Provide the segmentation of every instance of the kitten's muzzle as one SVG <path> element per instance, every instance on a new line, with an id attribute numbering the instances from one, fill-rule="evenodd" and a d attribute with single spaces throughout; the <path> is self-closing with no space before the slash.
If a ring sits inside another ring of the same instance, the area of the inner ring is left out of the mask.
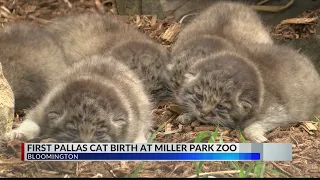
<path id="1" fill-rule="evenodd" d="M 217 114 L 215 109 L 213 105 L 208 104 L 204 104 L 202 108 L 202 112 L 201 115 L 203 116 L 211 114 L 210 115 L 210 116 L 215 117 Z"/>
<path id="2" fill-rule="evenodd" d="M 98 141 L 94 139 L 85 139 L 77 138 L 73 140 L 72 139 L 71 143 L 98 143 Z"/>
<path id="3" fill-rule="evenodd" d="M 212 119 L 214 118 L 206 116 L 203 116 L 198 119 L 198 120 L 203 123 L 206 124 L 213 124 L 213 120 Z"/>
<path id="4" fill-rule="evenodd" d="M 82 143 L 91 143 L 93 140 L 92 136 L 86 135 L 81 135 L 80 133 L 80 138 L 79 138 Z"/>

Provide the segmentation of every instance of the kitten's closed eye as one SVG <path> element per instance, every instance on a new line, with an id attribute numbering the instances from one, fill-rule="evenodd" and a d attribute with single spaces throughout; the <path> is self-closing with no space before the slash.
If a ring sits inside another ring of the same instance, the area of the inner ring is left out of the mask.
<path id="1" fill-rule="evenodd" d="M 196 94 L 196 97 L 200 100 L 204 99 L 202 98 L 204 97 L 200 94 Z"/>
<path id="2" fill-rule="evenodd" d="M 74 135 L 78 134 L 78 130 L 73 124 L 69 123 L 67 124 L 65 125 L 67 126 L 65 126 L 67 130 L 68 133 L 72 135 Z"/>
<path id="3" fill-rule="evenodd" d="M 68 132 L 73 135 L 76 135 L 78 132 L 78 130 L 76 129 L 68 129 Z"/>
<path id="4" fill-rule="evenodd" d="M 113 118 L 113 123 L 114 121 L 115 125 L 120 126 L 122 126 L 128 123 L 126 122 L 125 118 L 115 118 L 114 120 Z"/>
<path id="5" fill-rule="evenodd" d="M 61 114 L 57 112 L 53 111 L 51 113 L 50 111 L 47 115 L 48 120 L 54 120 L 59 118 L 60 116 L 61 118 Z"/>
<path id="6" fill-rule="evenodd" d="M 241 101 L 241 104 L 243 108 L 247 111 L 249 111 L 252 107 L 251 103 L 250 103 L 247 101 Z"/>

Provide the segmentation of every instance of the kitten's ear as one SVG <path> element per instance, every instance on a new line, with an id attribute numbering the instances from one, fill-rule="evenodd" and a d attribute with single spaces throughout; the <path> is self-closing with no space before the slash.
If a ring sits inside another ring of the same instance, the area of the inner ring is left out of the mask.
<path id="1" fill-rule="evenodd" d="M 63 120 L 62 116 L 65 114 L 54 111 L 52 111 L 48 113 L 47 116 L 48 123 L 50 127 L 54 127 L 59 125 L 62 121 Z"/>
<path id="2" fill-rule="evenodd" d="M 250 111 L 251 108 L 252 110 L 252 104 L 248 101 L 243 100 L 241 101 L 240 102 L 245 111 L 248 111 L 246 112 Z"/>
<path id="3" fill-rule="evenodd" d="M 189 72 L 184 75 L 185 79 L 185 82 L 189 83 L 194 80 L 196 79 L 197 75 L 198 74 L 191 72 Z"/>
<path id="4" fill-rule="evenodd" d="M 116 126 L 120 126 L 120 127 L 125 125 L 126 123 L 127 125 L 127 120 L 126 122 L 125 118 L 116 118 L 112 120 L 114 121 L 113 122 Z"/>

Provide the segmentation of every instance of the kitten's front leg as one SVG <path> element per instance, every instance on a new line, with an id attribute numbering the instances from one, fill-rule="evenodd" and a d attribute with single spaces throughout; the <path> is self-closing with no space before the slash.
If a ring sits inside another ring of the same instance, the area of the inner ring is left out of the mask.
<path id="1" fill-rule="evenodd" d="M 144 134 L 139 134 L 137 138 L 135 139 L 133 143 L 147 143 L 148 141 Z"/>
<path id="2" fill-rule="evenodd" d="M 268 141 L 268 139 L 264 136 L 267 131 L 263 128 L 263 123 L 261 122 L 255 122 L 247 127 L 243 130 L 244 134 L 250 139 L 255 142 L 260 143 Z"/>
<path id="3" fill-rule="evenodd" d="M 32 139 L 38 137 L 40 133 L 40 128 L 38 124 L 31 120 L 27 119 L 20 124 L 20 126 L 15 129 L 14 129 L 10 132 L 5 134 L 5 138 L 7 141 L 14 140 L 14 139 L 23 141 Z"/>
<path id="4" fill-rule="evenodd" d="M 192 113 L 184 113 L 177 117 L 178 122 L 180 122 L 180 123 L 185 125 L 190 124 L 194 121 L 197 120 L 196 116 Z"/>
<path id="5" fill-rule="evenodd" d="M 290 119 L 288 116 L 284 107 L 280 105 L 275 105 L 270 107 L 269 107 L 264 115 L 261 115 L 260 120 L 254 122 L 246 127 L 243 132 L 252 140 L 255 142 L 260 142 L 258 143 L 264 142 L 268 140 L 264 135 L 268 132 L 280 126 L 287 125 L 290 123 Z"/>
<path id="6" fill-rule="evenodd" d="M 7 147 L 7 142 L 13 140 L 18 140 L 23 141 L 32 139 L 37 137 L 40 133 L 40 129 L 39 125 L 34 122 L 34 121 L 26 119 L 26 120 L 22 122 L 20 126 L 10 132 L 5 134 L 4 136 L 0 137 L 0 152 L 2 152 L 6 151 Z"/>

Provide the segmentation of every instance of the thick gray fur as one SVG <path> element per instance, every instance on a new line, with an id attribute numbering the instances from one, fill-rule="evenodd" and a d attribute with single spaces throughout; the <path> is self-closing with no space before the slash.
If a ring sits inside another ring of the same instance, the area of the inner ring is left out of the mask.
<path id="1" fill-rule="evenodd" d="M 65 53 L 69 63 L 71 64 L 85 57 L 98 53 L 103 53 L 111 55 L 128 66 L 137 73 L 139 77 L 143 80 L 146 90 L 150 93 L 155 105 L 164 100 L 171 95 L 167 82 L 167 71 L 166 66 L 169 62 L 168 54 L 166 49 L 143 34 L 133 27 L 110 15 L 90 14 L 81 14 L 79 15 L 56 19 L 53 24 L 49 25 L 47 29 L 54 34 L 59 41 Z"/>
<path id="2" fill-rule="evenodd" d="M 66 66 L 63 53 L 51 34 L 43 29 L 34 27 L 35 26 L 24 23 L 13 23 L 7 25 L 3 28 L 0 29 L 0 60 L 3 67 L 4 74 L 13 90 L 15 98 L 15 109 L 23 109 L 28 108 L 39 100 L 48 88 L 55 83 L 51 82 L 61 73 L 61 70 L 66 68 Z"/>
<path id="3" fill-rule="evenodd" d="M 185 125 L 197 119 L 206 124 L 218 124 L 231 128 L 238 128 L 244 131 L 245 135 L 255 142 L 266 142 L 265 133 L 279 126 L 286 126 L 303 120 L 307 120 L 319 112 L 320 78 L 313 65 L 307 57 L 287 47 L 274 44 L 255 11 L 242 4 L 233 2 L 218 2 L 209 8 L 183 29 L 173 47 L 172 57 L 173 61 L 168 67 L 171 72 L 171 81 L 175 91 L 177 102 L 181 105 L 183 112 L 177 119 Z"/>
<path id="4" fill-rule="evenodd" d="M 249 48 L 252 47 L 252 43 L 260 43 L 264 44 L 266 43 L 270 44 L 273 43 L 268 31 L 260 19 L 259 15 L 252 9 L 247 5 L 241 3 L 224 1 L 218 1 L 209 7 L 201 13 L 189 24 L 180 32 L 177 41 L 173 47 L 173 51 L 177 50 L 180 45 L 195 37 L 203 35 L 216 35 L 220 37 L 233 42 L 234 43 L 241 44 Z"/>
<path id="5" fill-rule="evenodd" d="M 144 90 L 143 85 L 136 74 L 125 65 L 109 56 L 96 55 L 74 64 L 52 89 L 50 89 L 37 105 L 28 111 L 24 121 L 17 129 L 6 135 L 6 139 L 16 139 L 27 140 L 35 138 L 39 136 L 53 138 L 60 142 L 82 142 L 86 143 L 93 142 L 102 142 L 106 143 L 111 142 L 146 142 L 149 135 L 151 124 L 151 104 L 147 95 Z"/>

